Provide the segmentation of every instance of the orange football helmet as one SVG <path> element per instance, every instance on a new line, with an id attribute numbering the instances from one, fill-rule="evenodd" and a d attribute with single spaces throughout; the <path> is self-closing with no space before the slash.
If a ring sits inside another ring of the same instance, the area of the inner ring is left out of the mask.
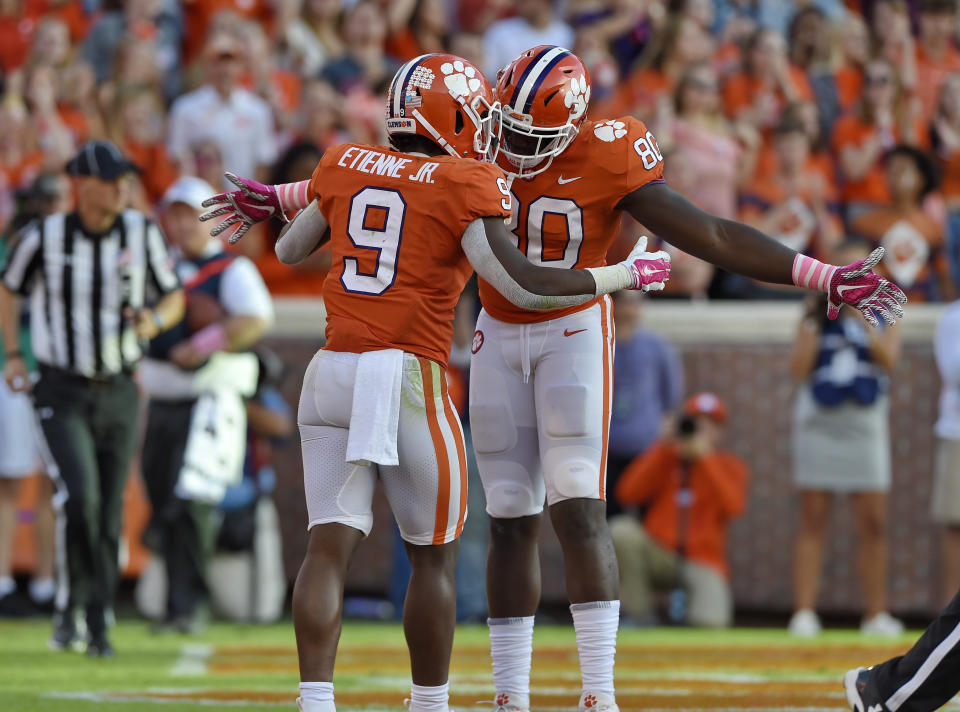
<path id="1" fill-rule="evenodd" d="M 500 150 L 517 170 L 513 173 L 518 177 L 529 177 L 545 171 L 552 162 L 553 158 L 563 152 L 575 137 L 581 124 L 585 118 L 590 96 L 590 83 L 588 71 L 579 57 L 563 47 L 541 45 L 525 51 L 499 73 L 495 96 L 501 110 L 503 140 Z"/>
<path id="2" fill-rule="evenodd" d="M 391 82 L 386 105 L 386 129 L 389 136 L 401 134 L 417 134 L 436 142 L 452 156 L 482 158 L 494 161 L 499 143 L 499 113 L 494 105 L 491 85 L 481 71 L 469 61 L 451 54 L 425 54 L 410 60 L 400 68 Z"/>

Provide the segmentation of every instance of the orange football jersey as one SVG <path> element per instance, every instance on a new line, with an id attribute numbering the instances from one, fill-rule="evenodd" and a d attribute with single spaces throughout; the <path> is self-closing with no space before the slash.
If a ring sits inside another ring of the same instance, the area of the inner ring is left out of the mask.
<path id="1" fill-rule="evenodd" d="M 500 169 L 491 164 L 445 156 L 423 157 L 360 144 L 342 144 L 329 148 L 315 169 L 309 189 L 331 229 L 332 264 L 322 291 L 327 312 L 326 349 L 356 353 L 395 347 L 446 365 L 451 344 L 454 309 L 463 288 L 473 270 L 459 243 L 465 229 L 474 219 L 492 216 L 507 218 L 511 213 L 506 180 Z"/>
<path id="2" fill-rule="evenodd" d="M 517 237 L 519 249 L 535 264 L 559 268 L 583 268 L 603 266 L 608 251 L 620 228 L 621 213 L 616 207 L 620 200 L 636 189 L 650 183 L 663 181 L 663 161 L 654 137 L 642 122 L 630 116 L 602 122 L 584 121 L 578 135 L 566 150 L 556 158 L 547 170 L 527 180 L 517 179 L 512 183 L 513 211 L 509 227 Z M 480 279 L 480 295 L 484 309 L 497 320 L 515 323 L 532 323 L 560 317 L 592 306 L 597 300 L 563 310 L 543 311 L 526 310 L 513 305 L 489 284 Z"/>

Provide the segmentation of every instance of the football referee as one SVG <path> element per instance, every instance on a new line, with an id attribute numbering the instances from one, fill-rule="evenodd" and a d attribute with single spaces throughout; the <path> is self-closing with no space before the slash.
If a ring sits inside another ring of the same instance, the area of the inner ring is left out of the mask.
<path id="1" fill-rule="evenodd" d="M 58 487 L 54 503 L 62 517 L 57 529 L 60 567 L 52 648 L 80 647 L 85 617 L 88 656 L 109 657 L 114 652 L 107 636 L 107 618 L 112 608 L 118 576 L 118 546 L 122 523 L 123 491 L 135 446 L 138 395 L 132 372 L 141 354 L 141 344 L 182 319 L 185 299 L 159 229 L 143 213 L 127 208 L 132 174 L 138 170 L 111 142 L 93 141 L 84 144 L 65 169 L 75 178 L 77 202 L 75 212 L 54 214 L 27 227 L 0 276 L 0 320 L 6 345 L 17 344 L 17 295 L 31 298 L 32 347 L 38 362 L 39 380 L 32 388 L 35 408 L 56 468 L 51 473 Z M 30 387 L 22 354 L 8 345 L 4 375 L 13 391 L 24 391 Z"/>

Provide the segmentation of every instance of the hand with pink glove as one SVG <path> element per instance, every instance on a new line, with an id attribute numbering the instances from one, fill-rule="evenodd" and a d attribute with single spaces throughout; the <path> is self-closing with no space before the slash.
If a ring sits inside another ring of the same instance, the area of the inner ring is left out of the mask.
<path id="1" fill-rule="evenodd" d="M 276 185 L 265 185 L 253 180 L 239 177 L 229 172 L 224 172 L 225 177 L 234 185 L 238 186 L 239 190 L 219 194 L 205 200 L 202 205 L 213 209 L 199 216 L 200 221 L 206 221 L 223 216 L 227 217 L 211 229 L 210 235 L 216 237 L 232 226 L 238 226 L 228 240 L 231 245 L 241 239 L 253 224 L 265 221 L 275 216 L 287 222 L 286 211 L 300 209 L 309 203 L 307 188 L 309 181 Z"/>
<path id="2" fill-rule="evenodd" d="M 648 239 L 645 235 L 640 237 L 631 252 L 623 263 L 631 273 L 633 286 L 629 289 L 643 292 L 663 290 L 670 276 L 671 264 L 671 257 L 666 251 L 662 250 L 652 253 L 646 251 Z"/>
<path id="3" fill-rule="evenodd" d="M 847 304 L 857 309 L 868 323 L 874 326 L 879 326 L 878 314 L 887 324 L 893 325 L 905 315 L 902 306 L 908 299 L 898 286 L 874 272 L 873 268 L 883 259 L 884 247 L 877 247 L 867 258 L 845 266 L 829 265 L 801 254 L 796 255 L 793 266 L 793 282 L 798 286 L 828 293 L 828 318 L 836 319 L 842 304 Z"/>

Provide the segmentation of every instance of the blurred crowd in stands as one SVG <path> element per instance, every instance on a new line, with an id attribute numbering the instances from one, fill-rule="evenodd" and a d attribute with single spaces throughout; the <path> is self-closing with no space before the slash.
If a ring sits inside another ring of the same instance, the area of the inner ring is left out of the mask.
<path id="1" fill-rule="evenodd" d="M 753 224 L 798 250 L 823 258 L 849 234 L 888 247 L 884 268 L 916 301 L 951 300 L 960 271 L 950 245 L 960 241 L 960 52 L 956 49 L 957 11 L 952 0 L 326 0 L 0 0 L 0 225 L 7 225 L 32 189 L 69 191 L 68 182 L 52 180 L 83 139 L 110 137 L 144 169 L 136 202 L 150 211 L 178 174 L 197 175 L 218 186 L 224 169 L 278 183 L 308 178 L 324 148 L 343 140 L 384 143 L 382 106 L 389 80 L 400 63 L 425 51 L 451 51 L 478 63 L 494 81 L 498 69 L 528 47 L 542 43 L 566 45 L 582 56 L 591 72 L 593 120 L 635 114 L 652 128 L 666 157 L 667 181 L 706 210 Z M 796 294 L 723 274 L 700 261 L 677 252 L 668 298 L 796 298 Z M 257 262 L 273 294 L 318 292 L 330 258 L 322 254 L 293 269 L 271 258 L 276 224 L 251 235 L 238 247 Z M 624 226 L 625 247 L 638 227 Z"/>

